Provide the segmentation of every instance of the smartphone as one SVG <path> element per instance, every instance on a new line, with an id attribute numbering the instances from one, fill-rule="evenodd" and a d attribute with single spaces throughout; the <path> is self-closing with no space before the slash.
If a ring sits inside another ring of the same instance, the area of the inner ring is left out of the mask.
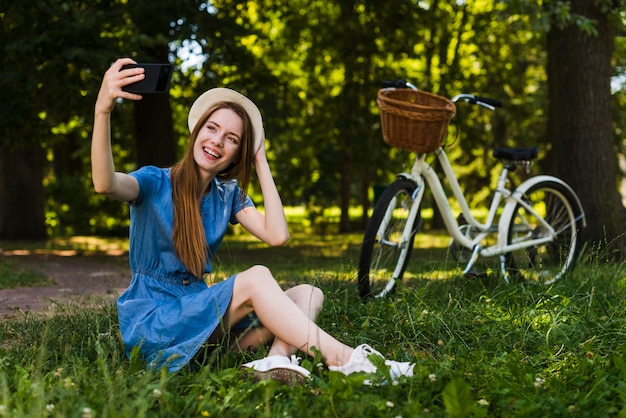
<path id="1" fill-rule="evenodd" d="M 154 93 L 168 93 L 172 70 L 172 64 L 128 64 L 121 67 L 123 69 L 141 67 L 145 69 L 145 78 L 142 80 L 132 84 L 125 86 L 122 90 L 127 92 L 139 94 Z"/>

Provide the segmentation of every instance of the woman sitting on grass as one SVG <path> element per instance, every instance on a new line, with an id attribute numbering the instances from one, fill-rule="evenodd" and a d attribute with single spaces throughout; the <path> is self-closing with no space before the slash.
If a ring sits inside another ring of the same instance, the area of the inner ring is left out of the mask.
<path id="1" fill-rule="evenodd" d="M 308 378 L 309 372 L 298 364 L 293 355 L 298 349 L 311 356 L 313 346 L 321 352 L 322 359 L 329 369 L 347 374 L 358 372 L 375 372 L 376 368 L 367 357 L 380 354 L 364 344 L 354 349 L 340 342 L 318 327 L 314 322 L 322 307 L 323 295 L 319 288 L 301 284 L 283 292 L 266 266 L 255 266 L 208 287 L 202 277 L 211 270 L 212 256 L 217 250 L 230 223 L 239 223 L 254 236 L 271 245 L 284 245 L 289 237 L 285 214 L 266 157 L 261 114 L 253 102 L 233 90 L 222 88 L 211 89 L 198 98 L 189 111 L 188 123 L 191 134 L 189 145 L 181 161 L 171 168 L 143 167 L 129 174 L 115 172 L 111 146 L 110 115 L 117 99 L 141 100 L 142 96 L 123 91 L 123 87 L 144 79 L 144 70 L 140 68 L 121 69 L 123 65 L 136 63 L 126 57 L 116 61 L 105 74 L 96 102 L 91 153 L 93 182 L 96 191 L 117 200 L 129 203 L 131 208 L 130 251 L 131 284 L 118 300 L 119 323 L 127 354 L 137 346 L 150 367 L 176 371 L 189 364 L 203 346 L 218 344 L 225 335 L 236 335 L 235 349 L 258 348 L 261 344 L 272 343 L 267 357 L 242 365 L 258 378 L 272 378 L 287 382 Z M 265 213 L 258 211 L 246 193 L 252 171 L 254 164 L 263 196 Z M 387 361 L 392 377 L 412 375 L 413 364 Z M 249 314 L 255 314 L 261 325 L 254 326 Z"/>

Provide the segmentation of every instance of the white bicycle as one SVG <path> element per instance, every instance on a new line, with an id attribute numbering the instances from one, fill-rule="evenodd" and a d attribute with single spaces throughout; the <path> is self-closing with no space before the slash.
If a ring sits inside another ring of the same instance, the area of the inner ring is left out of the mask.
<path id="1" fill-rule="evenodd" d="M 499 257 L 499 269 L 506 283 L 512 280 L 529 280 L 543 284 L 551 284 L 563 277 L 574 265 L 581 246 L 579 231 L 586 226 L 584 213 L 578 197 L 569 185 L 554 176 L 542 175 L 530 177 L 513 190 L 509 190 L 510 184 L 509 174 L 521 167 L 529 171 L 532 160 L 537 157 L 538 148 L 498 148 L 493 150 L 493 156 L 502 161 L 503 165 L 484 223 L 478 221 L 472 212 L 456 178 L 449 160 L 441 144 L 445 139 L 447 122 L 441 135 L 426 153 L 420 145 L 424 138 L 412 137 L 419 131 L 414 130 L 404 139 L 419 145 L 400 144 L 400 147 L 417 153 L 410 173 L 399 173 L 396 180 L 387 187 L 378 199 L 364 235 L 358 267 L 358 287 L 361 298 L 383 297 L 394 291 L 397 283 L 402 279 L 412 252 L 415 235 L 420 228 L 421 220 L 420 212 L 425 189 L 429 187 L 451 239 L 450 252 L 457 260 L 466 264 L 463 274 L 469 276 L 475 273 L 471 270 L 479 257 Z M 382 115 L 384 105 L 381 98 L 392 93 L 401 94 L 401 102 L 418 90 L 410 82 L 386 82 L 378 95 Z M 454 215 L 439 177 L 425 158 L 433 151 L 461 211 L 458 217 Z M 448 101 L 452 106 L 452 117 L 456 109 L 453 103 L 466 102 L 494 110 L 502 104 L 498 101 L 469 94 L 461 94 Z M 403 135 L 391 125 L 396 122 L 383 120 L 383 133 L 386 141 L 393 146 L 391 135 Z M 414 103 L 399 103 L 401 109 L 395 113 L 405 118 L 414 119 Z M 438 96 L 422 93 L 430 97 L 447 100 Z M 426 124 L 434 124 L 429 115 Z"/>

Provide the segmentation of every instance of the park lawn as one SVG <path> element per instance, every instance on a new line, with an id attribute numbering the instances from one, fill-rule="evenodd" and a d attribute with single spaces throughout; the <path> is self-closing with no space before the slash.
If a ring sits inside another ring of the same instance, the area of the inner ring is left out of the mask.
<path id="1" fill-rule="evenodd" d="M 303 365 L 311 370 L 314 378 L 306 385 L 290 387 L 271 382 L 253 383 L 238 369 L 241 364 L 265 353 L 238 355 L 231 352 L 214 355 L 201 370 L 169 373 L 146 370 L 136 356 L 126 359 L 120 340 L 115 307 L 103 301 L 90 308 L 60 307 L 53 316 L 19 312 L 0 321 L 0 416 L 30 417 L 53 416 L 94 417 L 269 416 L 313 417 L 516 416 L 614 416 L 626 413 L 626 318 L 626 276 L 623 264 L 607 263 L 600 250 L 584 254 L 577 268 L 563 280 L 549 287 L 526 284 L 505 284 L 496 272 L 479 279 L 464 279 L 446 255 L 445 239 L 417 243 L 404 285 L 390 298 L 364 304 L 359 300 L 355 281 L 361 235 L 295 233 L 288 247 L 270 248 L 234 232 L 221 247 L 215 279 L 257 263 L 268 265 L 282 284 L 311 283 L 323 288 L 326 296 L 325 308 L 319 320 L 323 328 L 350 345 L 368 343 L 392 359 L 416 362 L 415 376 L 396 385 L 363 386 L 363 376 L 344 377 L 318 366 L 318 359 L 305 359 Z M 383 374 L 372 378 L 382 383 Z"/>
<path id="2" fill-rule="evenodd" d="M 13 263 L 6 259 L 0 259 L 0 289 L 7 289 L 19 287 L 47 286 L 52 284 L 51 280 L 41 273 L 33 270 L 18 267 Z"/>

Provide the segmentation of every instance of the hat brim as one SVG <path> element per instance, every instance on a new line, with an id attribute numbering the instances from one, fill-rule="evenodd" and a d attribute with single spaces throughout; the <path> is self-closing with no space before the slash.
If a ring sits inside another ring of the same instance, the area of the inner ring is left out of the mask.
<path id="1" fill-rule="evenodd" d="M 250 99 L 234 90 L 227 88 L 213 88 L 200 95 L 195 101 L 190 109 L 188 116 L 188 126 L 191 133 L 199 120 L 208 109 L 218 102 L 233 102 L 238 104 L 244 108 L 250 119 L 252 124 L 254 134 L 253 143 L 253 155 L 257 152 L 262 142 L 264 135 L 263 123 L 261 114 L 258 108 Z"/>

